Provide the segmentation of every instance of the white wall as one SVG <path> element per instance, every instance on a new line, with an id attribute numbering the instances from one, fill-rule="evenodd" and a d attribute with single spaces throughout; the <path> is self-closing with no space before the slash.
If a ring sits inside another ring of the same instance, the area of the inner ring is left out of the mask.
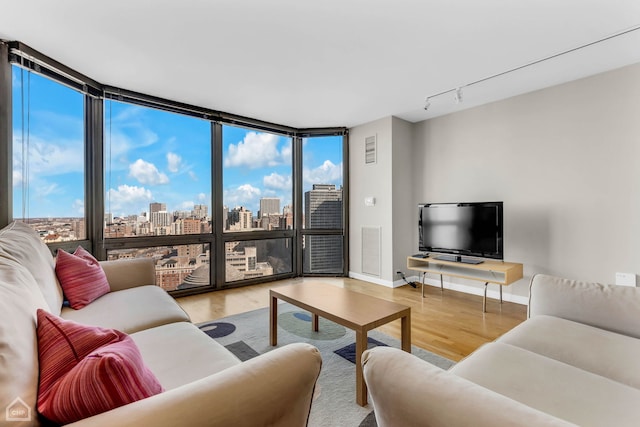
<path id="1" fill-rule="evenodd" d="M 413 124 L 394 117 L 389 117 L 350 129 L 349 141 L 350 154 L 350 276 L 389 286 L 397 286 L 404 283 L 396 273 L 399 269 L 406 272 L 406 257 L 412 250 L 413 243 L 412 239 L 417 229 L 417 220 L 412 205 L 413 191 L 411 183 L 412 177 Z M 381 245 L 380 276 L 374 276 L 363 273 L 362 264 L 362 227 L 381 227 Z M 364 149 L 365 139 L 371 136 L 377 136 L 377 162 L 373 164 L 364 164 Z M 375 206 L 365 206 L 364 201 L 365 197 L 374 197 L 376 201 Z"/>
<path id="2" fill-rule="evenodd" d="M 505 289 L 507 300 L 510 295 L 523 297 L 528 294 L 528 281 L 534 273 L 547 273 L 572 278 L 614 283 L 616 272 L 640 273 L 640 63 L 632 66 L 415 124 L 414 128 L 413 167 L 415 183 L 411 209 L 421 202 L 485 201 L 504 200 L 505 226 L 505 260 L 524 263 L 525 279 Z M 483 284 L 452 279 L 449 281 L 480 288 Z M 417 247 L 417 234 L 413 233 L 413 248 Z"/>
<path id="3" fill-rule="evenodd" d="M 504 290 L 506 300 L 526 303 L 529 278 L 536 273 L 548 273 L 570 278 L 615 283 L 615 272 L 640 273 L 640 63 L 591 77 L 414 124 L 390 116 L 350 129 L 350 276 L 390 286 L 403 284 L 394 273 L 399 268 L 406 272 L 406 256 L 417 251 L 417 204 L 421 202 L 482 201 L 502 200 L 505 204 L 505 260 L 524 263 L 525 278 Z M 362 274 L 362 226 L 381 226 L 381 273 L 378 278 Z M 375 165 L 364 165 L 364 139 L 377 135 L 378 160 Z M 445 277 L 445 286 L 481 294 L 482 283 Z M 377 199 L 374 207 L 363 206 L 367 195 Z M 432 276 L 429 281 L 438 285 L 439 279 Z M 490 287 L 490 294 L 495 297 L 498 290 Z"/>
<path id="4" fill-rule="evenodd" d="M 349 266 L 350 276 L 377 283 L 388 285 L 393 279 L 391 271 L 393 267 L 393 241 L 391 208 L 392 202 L 392 118 L 388 117 L 350 129 L 349 136 L 349 172 L 350 178 L 349 229 Z M 363 274 L 362 265 L 362 227 L 381 227 L 381 260 L 380 277 Z M 377 143 L 377 162 L 372 164 L 365 164 L 365 138 L 376 135 Z M 375 206 L 365 206 L 364 201 L 365 197 L 373 197 L 377 200 Z"/>
<path id="5" fill-rule="evenodd" d="M 392 138 L 393 144 L 392 157 L 392 203 L 391 207 L 393 239 L 393 268 L 392 273 L 397 285 L 402 284 L 395 272 L 400 270 L 409 275 L 413 274 L 406 269 L 406 256 L 417 252 L 417 240 L 414 244 L 414 238 L 417 234 L 417 208 L 413 200 L 413 179 L 414 175 L 413 164 L 413 124 L 395 117 L 392 120 Z"/>

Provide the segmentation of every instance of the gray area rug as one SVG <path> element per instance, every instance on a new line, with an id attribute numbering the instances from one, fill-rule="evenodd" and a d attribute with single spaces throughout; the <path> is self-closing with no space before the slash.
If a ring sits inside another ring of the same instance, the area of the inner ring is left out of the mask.
<path id="1" fill-rule="evenodd" d="M 295 342 L 307 342 L 317 347 L 320 351 L 323 361 L 322 370 L 316 386 L 309 422 L 309 427 L 376 427 L 375 417 L 371 403 L 364 408 L 355 403 L 355 367 L 352 361 L 355 338 L 355 332 L 320 317 L 319 332 L 312 331 L 310 314 L 290 304 L 282 303 L 278 307 L 278 347 Z M 243 361 L 276 348 L 269 345 L 269 308 L 264 308 L 197 325 L 206 333 L 226 347 Z M 454 362 L 412 345 L 412 354 L 444 369 L 451 367 Z M 400 340 L 374 330 L 369 332 L 369 346 L 384 345 L 400 348 Z"/>

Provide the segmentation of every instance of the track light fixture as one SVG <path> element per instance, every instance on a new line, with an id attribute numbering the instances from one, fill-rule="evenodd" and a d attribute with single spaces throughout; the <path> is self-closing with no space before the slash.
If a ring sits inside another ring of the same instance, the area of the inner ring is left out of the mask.
<path id="1" fill-rule="evenodd" d="M 458 104 L 462 103 L 463 99 L 462 88 L 460 87 L 456 89 L 454 95 L 454 100 L 456 104 Z"/>
<path id="2" fill-rule="evenodd" d="M 441 95 L 452 93 L 454 94 L 454 100 L 456 104 L 462 103 L 463 99 L 462 89 L 474 85 L 511 73 L 515 72 L 522 69 L 569 54 L 584 48 L 589 47 L 602 42 L 640 30 L 640 25 L 635 25 L 635 26 L 613 34 L 604 37 L 586 44 L 571 48 L 531 62 L 491 75 L 485 77 L 460 86 L 445 90 L 428 96 L 425 101 L 424 110 L 428 110 L 431 104 L 430 100 Z"/>

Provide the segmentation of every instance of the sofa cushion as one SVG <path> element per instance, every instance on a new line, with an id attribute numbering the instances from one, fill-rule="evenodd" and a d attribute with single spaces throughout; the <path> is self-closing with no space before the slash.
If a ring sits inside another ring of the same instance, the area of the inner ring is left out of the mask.
<path id="1" fill-rule="evenodd" d="M 37 313 L 38 323 L 37 331 L 40 365 L 40 380 L 38 396 L 38 411 L 50 420 L 62 424 L 73 422 L 154 395 L 163 391 L 155 376 L 145 367 L 138 348 L 130 337 L 119 331 L 82 325 L 72 321 L 65 320 L 39 309 Z"/>
<path id="2" fill-rule="evenodd" d="M 540 315 L 548 315 L 562 318 L 637 338 L 640 338 L 640 323 L 636 317 L 640 310 L 640 288 L 610 285 L 566 279 L 542 274 L 537 274 L 531 279 L 528 311 L 531 318 Z"/>
<path id="3" fill-rule="evenodd" d="M 98 262 L 90 253 L 80 246 L 71 255 L 62 249 L 58 251 L 56 259 L 55 271 L 61 286 L 64 294 L 68 300 L 70 305 L 74 309 L 81 309 L 92 302 L 99 297 L 109 292 L 110 290 L 109 284 L 102 268 Z"/>
<path id="4" fill-rule="evenodd" d="M 185 322 L 178 322 L 149 329 L 132 334 L 131 338 L 136 342 L 146 364 L 155 375 L 165 389 L 172 389 L 216 373 L 240 363 L 238 359 L 223 346 L 204 333 L 195 325 Z"/>
<path id="5" fill-rule="evenodd" d="M 515 346 L 498 342 L 494 342 L 483 346 L 452 368 L 451 372 L 482 386 L 539 410 L 581 426 L 637 426 L 640 418 L 640 390 Z"/>
<path id="6" fill-rule="evenodd" d="M 63 294 L 54 270 L 55 263 L 49 248 L 41 240 L 38 234 L 30 226 L 18 221 L 14 221 L 0 231 L 0 257 L 5 257 L 13 260 L 24 266 L 33 276 L 49 307 L 49 311 L 55 314 L 60 314 L 63 302 Z"/>
<path id="7" fill-rule="evenodd" d="M 519 325 L 501 337 L 497 341 L 513 345 L 556 360 L 640 389 L 640 340 L 634 338 L 552 316 L 538 315 Z"/>
<path id="8" fill-rule="evenodd" d="M 38 356 L 36 334 L 36 322 L 35 315 L 38 308 L 48 309 L 48 305 L 43 296 L 38 285 L 33 277 L 25 267 L 12 260 L 0 257 L 0 420 L 4 420 L 4 410 L 19 398 L 29 408 L 32 420 L 35 420 L 38 382 Z M 9 424 L 22 425 L 14 422 Z"/>
<path id="9" fill-rule="evenodd" d="M 62 310 L 61 317 L 83 324 L 116 329 L 127 333 L 131 333 L 161 325 L 176 322 L 189 321 L 189 317 L 175 301 L 172 297 L 159 287 L 152 285 L 147 285 L 108 293 L 97 299 L 90 304 L 81 309 L 77 310 L 67 307 Z"/>

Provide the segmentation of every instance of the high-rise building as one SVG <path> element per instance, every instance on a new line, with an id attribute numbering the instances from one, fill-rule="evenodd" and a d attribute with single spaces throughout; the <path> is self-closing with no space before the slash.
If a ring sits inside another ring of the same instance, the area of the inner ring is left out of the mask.
<path id="1" fill-rule="evenodd" d="M 208 209 L 207 205 L 201 204 L 195 204 L 194 207 L 192 214 L 195 218 L 202 219 L 203 219 L 207 218 L 208 210 Z"/>
<path id="2" fill-rule="evenodd" d="M 200 234 L 202 231 L 202 223 L 200 219 L 194 218 L 187 218 L 182 220 L 182 234 Z"/>
<path id="3" fill-rule="evenodd" d="M 252 212 L 241 206 L 233 209 L 229 212 L 229 230 L 237 231 L 248 230 L 253 228 L 252 219 Z"/>
<path id="4" fill-rule="evenodd" d="M 293 208 L 291 204 L 284 206 L 283 210 L 282 215 L 279 219 L 280 222 L 279 227 L 281 229 L 293 229 Z"/>
<path id="5" fill-rule="evenodd" d="M 166 203 L 152 202 L 149 206 L 149 212 L 150 218 L 152 213 L 157 212 L 166 211 Z"/>
<path id="6" fill-rule="evenodd" d="M 328 229 L 338 229 L 342 228 L 342 189 L 336 189 L 335 184 L 314 184 L 312 190 L 305 192 L 305 227 L 311 229 L 315 228 Z"/>
<path id="7" fill-rule="evenodd" d="M 223 230 L 228 230 L 230 222 L 229 221 L 229 209 L 227 206 L 223 206 L 223 214 L 222 218 L 223 224 Z"/>
<path id="8" fill-rule="evenodd" d="M 160 227 L 167 226 L 171 225 L 174 219 L 172 213 L 165 211 L 156 211 L 151 213 L 150 217 L 150 221 L 154 227 Z"/>
<path id="9" fill-rule="evenodd" d="M 280 198 L 260 198 L 260 206 L 259 217 L 261 218 L 268 215 L 276 214 L 280 214 Z"/>
<path id="10" fill-rule="evenodd" d="M 342 189 L 338 189 L 332 184 L 314 184 L 312 190 L 305 192 L 305 228 L 310 229 L 343 229 Z M 318 273 L 335 273 L 341 270 L 343 263 L 342 236 L 305 236 L 304 264 L 305 272 Z"/>

